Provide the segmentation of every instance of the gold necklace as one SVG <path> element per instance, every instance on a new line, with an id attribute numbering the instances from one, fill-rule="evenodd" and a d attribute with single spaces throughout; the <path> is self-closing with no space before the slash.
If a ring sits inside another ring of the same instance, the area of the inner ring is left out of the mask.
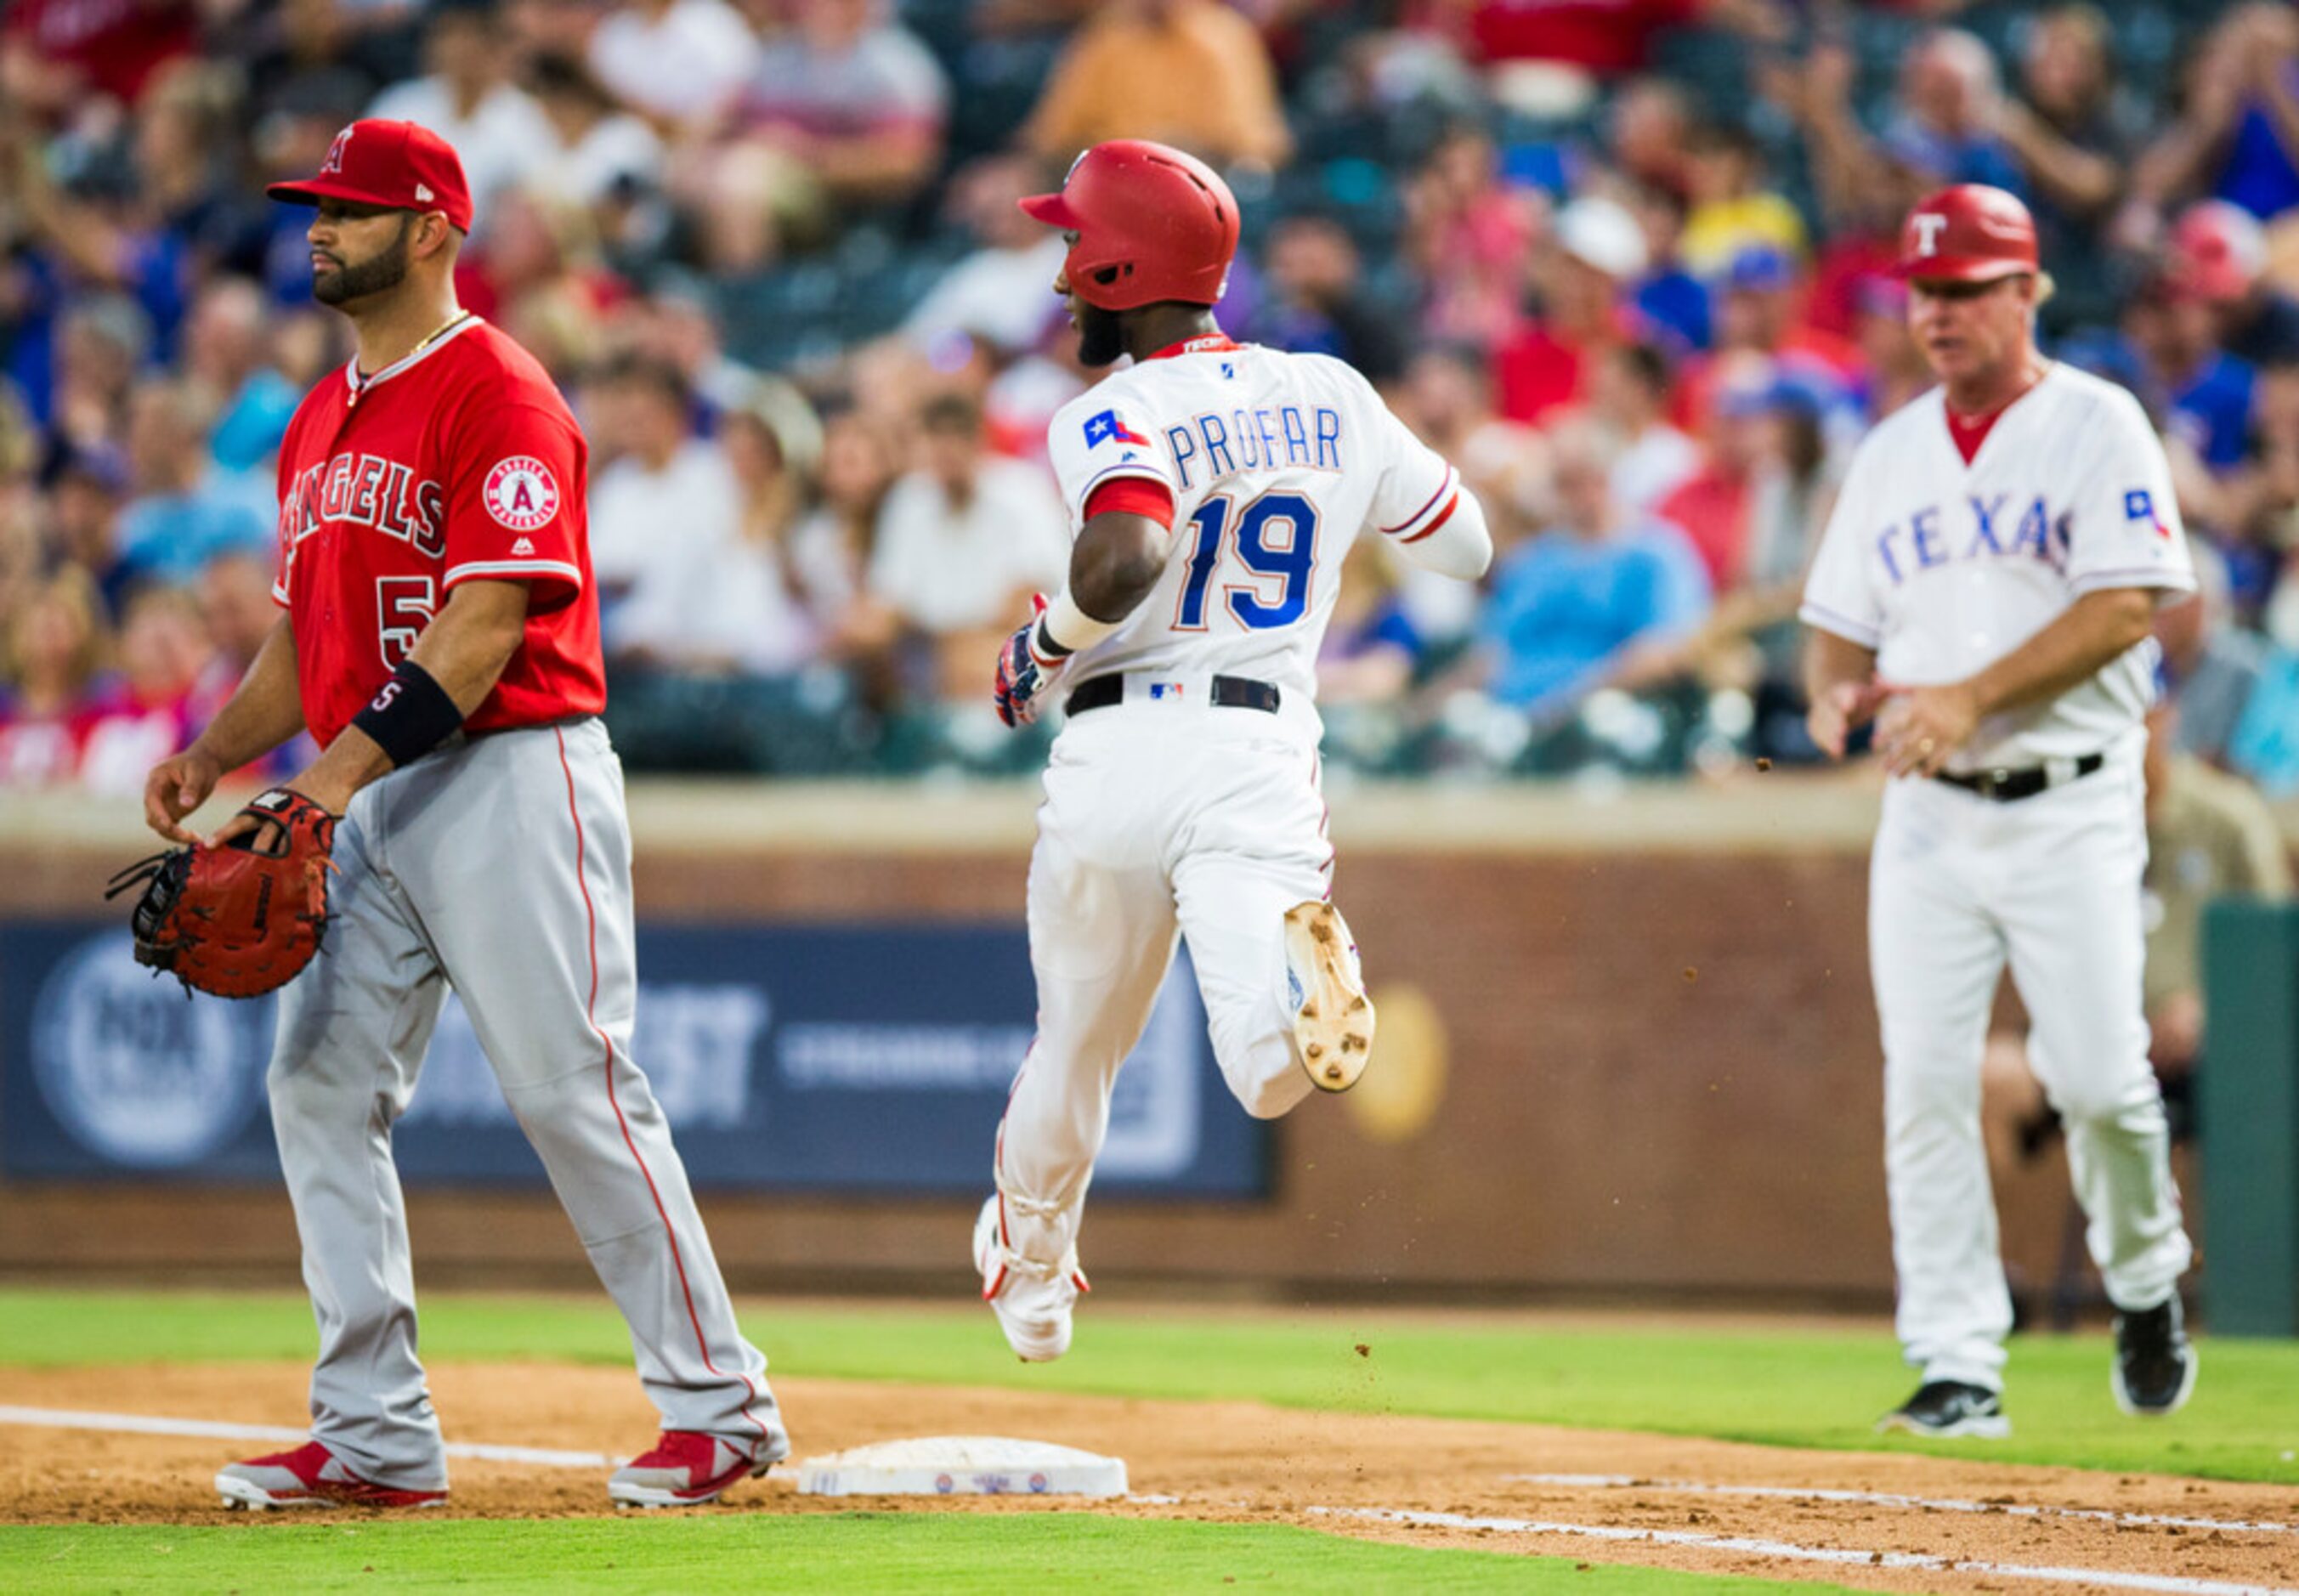
<path id="1" fill-rule="evenodd" d="M 461 309 L 425 337 L 409 352 L 410 356 L 419 353 L 470 316 L 471 312 Z"/>
<path id="2" fill-rule="evenodd" d="M 459 310 L 422 338 L 403 355 L 387 363 L 372 375 L 359 373 L 354 364 L 355 390 L 362 390 L 375 380 L 376 377 L 412 358 L 461 323 L 470 319 L 473 313 L 463 310 Z"/>

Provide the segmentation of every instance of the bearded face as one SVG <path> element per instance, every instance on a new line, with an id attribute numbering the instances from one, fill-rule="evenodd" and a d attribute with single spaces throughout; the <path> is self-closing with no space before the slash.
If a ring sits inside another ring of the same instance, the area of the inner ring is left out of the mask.
<path id="1" fill-rule="evenodd" d="M 1079 332 L 1079 360 L 1088 369 L 1100 369 L 1114 363 L 1125 350 L 1118 313 L 1073 300 L 1073 318 Z"/>
<path id="2" fill-rule="evenodd" d="M 394 212 L 373 217 L 341 219 L 328 244 L 313 243 L 313 294 L 321 303 L 336 307 L 395 287 L 407 275 L 410 265 L 410 245 L 415 216 L 408 212 Z M 364 235 L 388 232 L 381 243 L 370 242 Z"/>

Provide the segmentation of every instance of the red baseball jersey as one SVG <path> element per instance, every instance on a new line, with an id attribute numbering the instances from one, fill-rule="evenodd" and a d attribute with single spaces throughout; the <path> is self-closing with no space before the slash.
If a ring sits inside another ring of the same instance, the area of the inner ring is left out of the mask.
<path id="1" fill-rule="evenodd" d="M 279 563 L 273 597 L 291 613 L 306 725 L 322 746 L 329 744 L 393 672 L 456 585 L 469 579 L 520 579 L 531 584 L 526 632 L 490 694 L 465 722 L 470 731 L 496 730 L 601 711 L 605 702 L 604 675 L 584 496 L 588 450 L 578 426 L 545 370 L 506 334 L 469 317 L 399 362 L 363 378 L 353 365 L 320 383 L 299 407 L 282 442 L 279 468 Z"/>

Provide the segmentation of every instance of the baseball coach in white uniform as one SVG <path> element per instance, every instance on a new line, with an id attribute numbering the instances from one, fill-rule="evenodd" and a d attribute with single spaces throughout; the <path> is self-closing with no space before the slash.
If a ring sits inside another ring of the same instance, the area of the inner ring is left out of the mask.
<path id="1" fill-rule="evenodd" d="M 1910 330 L 1941 383 L 1879 424 L 1860 445 L 1805 586 L 1812 736 L 1839 759 L 1853 728 L 1873 718 L 1876 752 L 1891 775 L 1871 865 L 1870 953 L 1885 1058 L 1886 1165 L 1898 1289 L 1897 1332 L 1921 1386 L 1879 1426 L 1937 1436 L 2008 1434 L 2000 1393 L 2011 1312 L 1980 1125 L 1980 1063 L 1993 998 L 2006 961 L 2031 1019 L 2030 1059 L 2065 1126 L 2074 1188 L 2088 1220 L 2087 1244 L 2118 1316 L 2111 1389 L 2126 1412 L 2163 1416 L 2185 1403 L 2196 1375 L 2176 1284 L 2190 1260 L 2142 1008 L 2143 717 L 2153 697 L 2154 609 L 2195 586 L 2164 453 L 2140 405 L 2126 390 L 2041 357 L 2033 340 L 2035 308 L 2048 293 L 2029 211 L 2009 192 L 1968 184 L 1930 196 L 1906 219 L 1898 270 L 1910 284 Z"/>

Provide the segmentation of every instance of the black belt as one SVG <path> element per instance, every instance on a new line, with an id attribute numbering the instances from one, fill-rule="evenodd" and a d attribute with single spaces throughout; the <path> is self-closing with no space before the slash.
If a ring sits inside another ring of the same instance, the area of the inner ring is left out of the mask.
<path id="1" fill-rule="evenodd" d="M 1938 773 L 1937 779 L 1996 802 L 2014 802 L 2036 795 L 2054 785 L 2048 767 L 2040 766 L 2014 769 L 1998 769 L 1968 774 Z M 2105 761 L 2104 754 L 2093 753 L 2076 758 L 2071 780 L 2086 777 L 2102 769 Z"/>
<path id="2" fill-rule="evenodd" d="M 1247 708 L 1274 714 L 1280 710 L 1281 697 L 1278 687 L 1262 681 L 1216 675 L 1210 681 L 1210 702 L 1214 706 Z M 1065 707 L 1069 716 L 1122 703 L 1125 696 L 1124 674 L 1111 674 L 1089 678 L 1068 696 Z"/>

